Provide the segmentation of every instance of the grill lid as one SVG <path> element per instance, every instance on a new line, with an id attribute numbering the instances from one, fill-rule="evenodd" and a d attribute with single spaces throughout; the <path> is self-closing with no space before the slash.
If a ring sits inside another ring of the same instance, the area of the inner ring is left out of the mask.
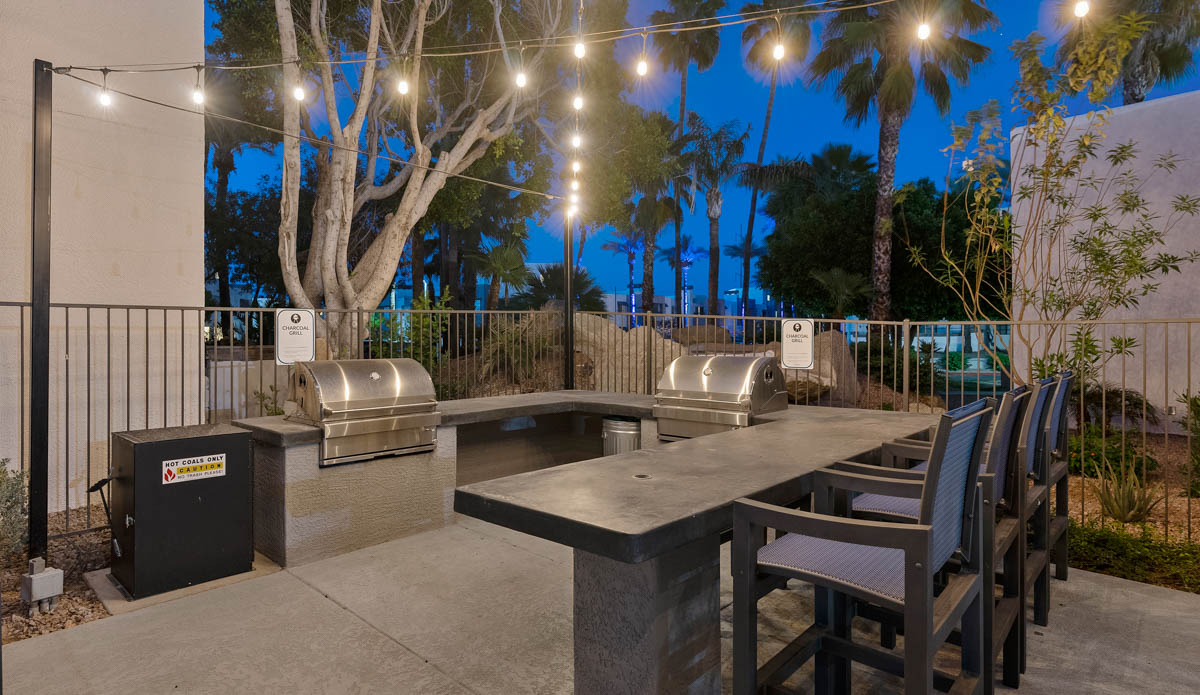
<path id="1" fill-rule="evenodd" d="M 435 391 L 429 375 L 417 361 L 407 358 L 389 359 L 329 360 L 297 363 L 291 373 L 291 400 L 296 402 L 298 409 L 291 417 L 315 424 L 338 420 L 356 419 L 434 411 L 436 407 Z"/>
<path id="2" fill-rule="evenodd" d="M 674 360 L 664 372 L 657 386 L 656 403 L 663 406 L 741 411 L 755 414 L 784 410 L 787 406 L 787 394 L 782 371 L 774 357 L 764 356 L 683 356 Z"/>

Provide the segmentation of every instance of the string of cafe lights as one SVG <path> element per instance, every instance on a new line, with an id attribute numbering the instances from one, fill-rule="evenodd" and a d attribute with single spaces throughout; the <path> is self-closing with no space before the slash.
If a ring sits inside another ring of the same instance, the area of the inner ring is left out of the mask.
<path id="1" fill-rule="evenodd" d="M 588 45 L 640 38 L 642 42 L 633 70 L 638 79 L 646 78 L 650 71 L 649 36 L 653 34 L 716 29 L 774 18 L 777 26 L 776 44 L 772 47 L 772 58 L 781 62 L 787 54 L 781 25 L 784 17 L 820 14 L 869 8 L 893 3 L 898 0 L 872 0 L 846 6 L 838 0 L 823 0 L 782 8 L 731 14 L 660 24 L 587 33 L 583 32 L 583 0 L 579 1 L 577 32 L 572 35 L 525 39 L 516 42 L 519 52 L 512 79 L 518 89 L 525 89 L 531 83 L 523 61 L 526 48 L 571 47 L 576 59 L 576 89 L 571 99 L 575 128 L 570 137 L 572 155 L 567 214 L 574 215 L 579 210 L 582 137 L 580 118 L 584 105 L 581 75 Z M 332 147 L 331 143 L 214 112 L 204 106 L 203 76 L 206 70 L 250 70 L 280 68 L 286 63 L 280 62 L 246 65 L 207 63 L 154 63 L 55 67 L 54 72 L 98 87 L 98 102 L 105 108 L 112 107 L 114 94 L 166 108 L 205 115 L 257 128 L 325 147 Z M 113 89 L 108 84 L 108 75 L 167 72 L 195 71 L 195 83 L 190 95 L 195 110 Z M 512 50 L 512 41 L 443 46 L 417 55 L 409 53 L 371 58 L 347 58 L 325 61 L 309 61 L 313 64 L 363 64 L 369 62 L 400 62 L 395 81 L 397 93 L 404 97 L 411 91 L 409 63 L 429 59 L 481 55 Z M 561 201 L 561 196 L 458 174 L 451 176 Z M 933 36 L 934 28 L 929 22 L 920 22 L 914 36 L 923 43 Z M 1081 0 L 1072 7 L 1075 18 L 1084 19 L 1090 11 L 1090 2 Z M 303 84 L 292 85 L 291 96 L 298 101 L 306 101 L 308 93 Z M 99 83 L 74 75 L 74 71 L 97 72 L 102 77 Z M 379 159 L 407 165 L 419 166 L 401 158 L 377 155 Z M 357 148 L 341 147 L 359 154 L 367 154 Z"/>

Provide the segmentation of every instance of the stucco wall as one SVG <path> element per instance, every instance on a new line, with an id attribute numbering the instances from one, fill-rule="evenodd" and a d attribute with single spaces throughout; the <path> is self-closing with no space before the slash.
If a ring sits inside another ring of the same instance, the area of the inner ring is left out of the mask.
<path id="1" fill-rule="evenodd" d="M 1200 387 L 1200 264 L 1184 265 L 1183 271 L 1163 278 L 1157 292 L 1142 298 L 1137 307 L 1111 310 L 1104 318 L 1128 323 L 1097 326 L 1095 335 L 1105 342 L 1114 337 L 1136 338 L 1140 346 L 1131 356 L 1110 361 L 1102 378 L 1109 383 L 1144 393 L 1152 404 L 1162 409 L 1175 405 L 1178 394 Z M 1105 148 L 1134 141 L 1139 152 L 1134 166 L 1147 184 L 1140 190 L 1150 208 L 1165 221 L 1172 211 L 1172 201 L 1179 195 L 1200 196 L 1200 90 L 1113 109 L 1107 115 Z M 1182 255 L 1200 248 L 1200 217 L 1193 217 L 1174 227 L 1168 235 L 1166 247 L 1154 250 Z M 1172 173 L 1154 172 L 1154 161 L 1168 152 L 1179 156 L 1178 169 Z M 1013 352 L 1014 362 L 1022 369 L 1028 365 L 1028 355 L 1019 345 Z M 1013 203 L 1016 220 L 1024 219 L 1021 201 Z M 1014 162 L 1015 189 L 1020 186 L 1020 163 Z M 1022 131 L 1013 131 L 1013 151 L 1017 149 Z M 1040 318 L 1030 311 L 1023 317 L 1029 321 Z M 1100 163 L 1097 173 L 1107 171 L 1108 163 Z"/>
<path id="2" fill-rule="evenodd" d="M 204 146 L 202 117 L 174 112 L 116 95 L 110 108 L 100 106 L 95 88 L 65 76 L 55 76 L 53 100 L 51 302 L 69 303 L 198 306 L 203 302 L 203 234 Z M 103 477 L 107 462 L 107 428 L 111 421 L 114 430 L 198 422 L 202 400 L 198 314 L 143 312 L 98 311 L 56 309 L 51 316 L 51 510 L 80 504 L 87 481 Z M 0 301 L 24 302 L 30 299 L 31 257 L 32 82 L 35 57 L 61 65 L 110 65 L 175 61 L 202 62 L 204 54 L 203 0 L 57 0 L 53 2 L 0 2 L 0 271 Z M 26 402 L 28 395 L 28 309 L 0 308 L 0 456 L 17 460 L 28 453 Z M 109 86 L 173 104 L 189 105 L 195 74 L 183 72 L 109 76 Z M 100 79 L 97 73 L 80 73 L 86 79 Z"/>

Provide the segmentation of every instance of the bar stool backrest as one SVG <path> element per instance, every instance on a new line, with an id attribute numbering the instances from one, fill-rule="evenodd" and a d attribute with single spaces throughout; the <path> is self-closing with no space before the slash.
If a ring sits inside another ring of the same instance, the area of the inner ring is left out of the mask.
<path id="1" fill-rule="evenodd" d="M 935 434 L 922 499 L 919 523 L 932 526 L 932 570 L 940 569 L 958 549 L 970 550 L 970 518 L 973 513 L 973 500 L 984 441 L 993 412 L 983 399 L 943 414 Z"/>
<path id="2" fill-rule="evenodd" d="M 1005 497 L 1007 476 L 1010 463 L 1015 460 L 1017 448 L 1014 444 L 1019 437 L 1023 416 L 1029 401 L 1030 389 L 1024 385 L 1003 394 L 996 411 L 992 431 L 987 450 L 986 472 L 993 475 L 995 484 L 993 500 L 997 503 Z"/>
<path id="3" fill-rule="evenodd" d="M 1042 436 L 1046 419 L 1047 405 L 1056 388 L 1056 380 L 1052 377 L 1034 382 L 1031 388 L 1030 404 L 1027 410 L 1022 426 L 1018 450 L 1019 459 L 1023 464 L 1026 476 L 1033 474 L 1038 454 L 1041 450 Z"/>

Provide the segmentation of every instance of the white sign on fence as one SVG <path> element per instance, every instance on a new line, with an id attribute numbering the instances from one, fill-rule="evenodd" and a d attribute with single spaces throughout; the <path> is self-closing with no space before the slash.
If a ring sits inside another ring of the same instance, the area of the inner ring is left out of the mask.
<path id="1" fill-rule="evenodd" d="M 280 365 L 289 365 L 299 362 L 315 360 L 316 333 L 314 312 L 306 309 L 285 309 L 276 309 L 275 351 L 276 363 Z"/>
<path id="2" fill-rule="evenodd" d="M 781 364 L 786 369 L 798 369 L 805 370 L 812 369 L 814 364 L 813 343 L 814 325 L 812 321 L 807 319 L 784 319 L 783 324 L 783 330 L 781 344 Z"/>

